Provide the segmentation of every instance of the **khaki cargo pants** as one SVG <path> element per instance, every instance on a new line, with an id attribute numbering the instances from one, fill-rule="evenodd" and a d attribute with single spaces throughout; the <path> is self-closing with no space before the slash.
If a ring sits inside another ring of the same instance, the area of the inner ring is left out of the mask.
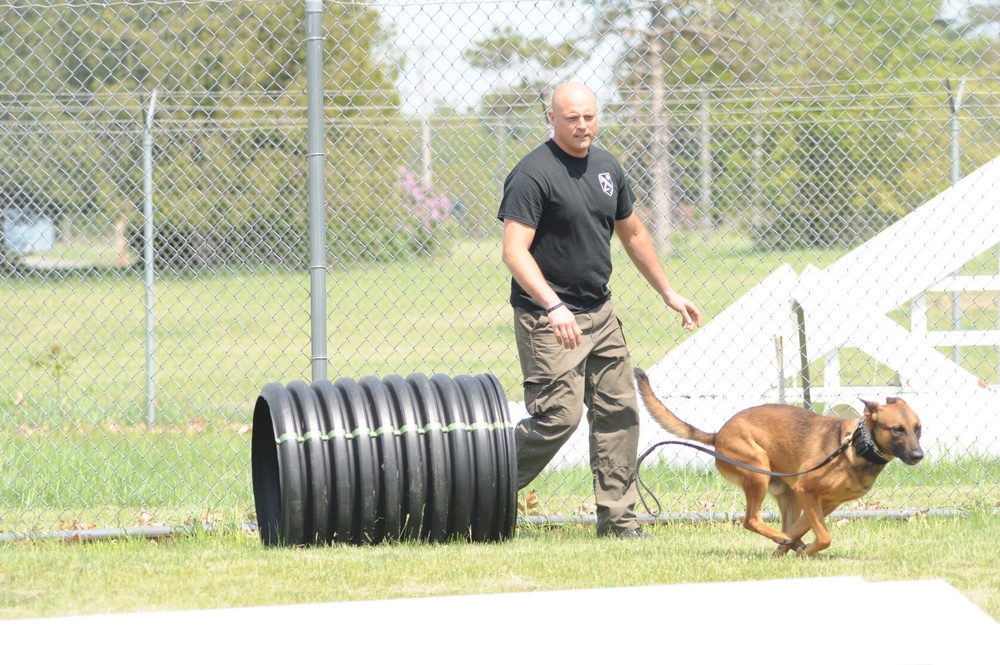
<path id="1" fill-rule="evenodd" d="M 528 417 L 517 424 L 514 431 L 517 450 L 518 488 L 523 489 L 543 470 L 576 429 L 586 406 L 590 433 L 590 456 L 597 506 L 597 533 L 601 536 L 633 529 L 637 526 L 634 508 L 638 493 L 633 478 L 636 462 L 639 430 L 637 402 L 630 359 L 620 323 L 610 300 L 595 311 L 575 315 L 583 334 L 583 344 L 570 351 L 557 344 L 547 315 L 531 313 L 514 308 L 515 335 L 524 381 L 524 396 Z"/>

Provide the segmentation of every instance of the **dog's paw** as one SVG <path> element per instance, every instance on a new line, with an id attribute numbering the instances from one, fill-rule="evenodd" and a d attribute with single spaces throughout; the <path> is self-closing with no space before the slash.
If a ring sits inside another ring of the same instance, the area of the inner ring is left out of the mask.
<path id="1" fill-rule="evenodd" d="M 797 539 L 793 540 L 790 539 L 780 542 L 778 548 L 773 553 L 774 557 L 784 556 L 786 554 L 790 551 L 797 551 L 804 547 L 804 545 L 801 539 Z"/>

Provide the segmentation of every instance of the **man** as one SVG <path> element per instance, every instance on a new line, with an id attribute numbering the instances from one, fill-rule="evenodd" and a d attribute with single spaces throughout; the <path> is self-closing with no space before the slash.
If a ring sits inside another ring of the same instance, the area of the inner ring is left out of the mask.
<path id="1" fill-rule="evenodd" d="M 527 486 L 545 467 L 577 427 L 586 404 L 590 429 L 590 456 L 597 506 L 597 535 L 630 538 L 649 537 L 639 528 L 634 510 L 638 492 L 633 481 L 638 445 L 638 409 L 629 355 L 622 330 L 611 303 L 608 283 L 612 270 L 610 244 L 613 233 L 618 236 L 632 262 L 669 307 L 678 312 L 687 331 L 701 324 L 699 308 L 674 290 L 664 272 L 648 232 L 633 211 L 635 196 L 617 159 L 608 152 L 592 145 L 598 126 L 596 96 L 580 83 L 565 83 L 555 89 L 548 114 L 554 137 L 528 154 L 507 176 L 498 216 L 503 223 L 503 261 L 512 274 L 510 302 L 514 308 L 515 334 L 524 381 L 525 401 L 529 416 L 515 426 L 519 490 Z"/>

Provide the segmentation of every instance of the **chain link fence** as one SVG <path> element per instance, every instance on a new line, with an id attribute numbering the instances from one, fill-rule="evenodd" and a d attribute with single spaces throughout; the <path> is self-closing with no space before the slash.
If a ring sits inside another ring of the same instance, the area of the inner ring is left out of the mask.
<path id="1" fill-rule="evenodd" d="M 370 2 L 218 0 L 119 2 L 0 0 L 0 299 L 4 303 L 0 350 L 0 531 L 254 522 L 249 441 L 254 404 L 266 382 L 308 379 L 313 360 L 310 270 L 307 13 L 321 23 L 323 183 L 325 206 L 325 366 L 330 376 L 493 373 L 501 380 L 516 419 L 522 394 L 496 216 L 504 176 L 520 157 L 549 136 L 544 107 L 555 82 L 571 79 L 589 83 L 602 104 L 599 143 L 621 157 L 671 279 L 707 316 L 702 331 L 687 335 L 616 247 L 612 288 L 636 364 L 647 370 L 664 402 L 703 429 L 716 428 L 739 408 L 770 400 L 804 404 L 824 413 L 857 414 L 858 399 L 903 395 L 923 417 L 928 459 L 915 469 L 893 464 L 857 510 L 963 508 L 1000 502 L 1000 437 L 993 426 L 1000 403 L 998 213 L 1000 122 L 1000 5 L 893 0 L 874 2 L 595 0 L 588 2 Z M 662 513 L 732 513 L 741 500 L 698 455 L 670 449 L 643 466 L 643 476 Z M 584 429 L 521 499 L 530 515 L 576 516 L 594 511 Z M 644 421 L 642 447 L 666 437 Z"/>

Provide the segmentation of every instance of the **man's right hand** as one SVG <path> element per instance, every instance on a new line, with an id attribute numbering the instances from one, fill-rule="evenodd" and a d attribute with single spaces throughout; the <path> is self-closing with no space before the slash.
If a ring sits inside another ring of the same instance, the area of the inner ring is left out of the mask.
<path id="1" fill-rule="evenodd" d="M 575 316 L 567 306 L 560 306 L 548 314 L 549 320 L 554 332 L 557 343 L 561 344 L 566 350 L 571 350 L 582 344 L 582 331 L 577 324 Z"/>

